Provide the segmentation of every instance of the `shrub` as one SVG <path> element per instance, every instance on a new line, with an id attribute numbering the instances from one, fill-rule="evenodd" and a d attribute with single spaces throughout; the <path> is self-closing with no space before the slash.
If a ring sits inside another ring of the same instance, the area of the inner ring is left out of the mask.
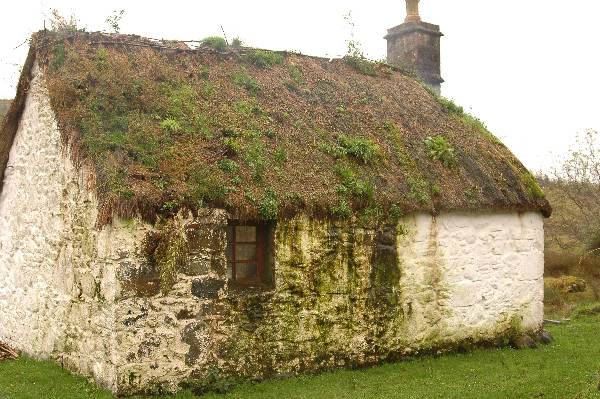
<path id="1" fill-rule="evenodd" d="M 219 161 L 218 165 L 220 170 L 221 170 L 228 173 L 237 173 L 239 170 L 239 164 L 233 160 L 226 158 L 224 158 Z"/>
<path id="2" fill-rule="evenodd" d="M 225 186 L 222 183 L 215 175 L 215 171 L 208 169 L 196 169 L 191 176 L 191 188 L 190 186 L 191 199 L 201 206 L 206 202 L 218 202 L 223 200 L 228 195 L 229 189 Z"/>
<path id="3" fill-rule="evenodd" d="M 426 85 L 424 83 L 423 86 L 437 101 L 445 112 L 458 118 L 464 123 L 473 127 L 486 137 L 491 142 L 497 144 L 501 144 L 498 138 L 493 135 L 482 121 L 476 117 L 464 111 L 463 107 L 458 105 L 452 100 L 439 95 Z"/>
<path id="4" fill-rule="evenodd" d="M 404 216 L 404 213 L 400 207 L 400 206 L 399 206 L 395 204 L 391 205 L 389 209 L 388 214 L 389 219 L 393 222 L 397 222 L 398 220 Z"/>
<path id="5" fill-rule="evenodd" d="M 85 32 L 85 28 L 79 26 L 79 21 L 73 13 L 67 17 L 61 15 L 58 10 L 52 8 L 51 12 L 50 23 L 51 31 L 56 32 L 68 33 L 81 32 Z"/>
<path id="6" fill-rule="evenodd" d="M 258 212 L 261 218 L 265 220 L 276 220 L 279 210 L 279 203 L 275 192 L 268 188 L 258 205 Z"/>
<path id="7" fill-rule="evenodd" d="M 436 94 L 436 96 L 437 100 L 442 107 L 447 113 L 459 116 L 463 116 L 465 114 L 464 109 L 463 107 L 458 105 L 452 100 Z"/>
<path id="8" fill-rule="evenodd" d="M 547 277 L 544 281 L 547 288 L 553 288 L 565 294 L 580 292 L 584 292 L 587 288 L 587 284 L 585 279 L 579 277 L 566 275 L 555 278 L 551 277 Z"/>
<path id="9" fill-rule="evenodd" d="M 54 70 L 58 69 L 64 65 L 66 58 L 66 53 L 64 43 L 60 42 L 55 45 L 52 50 L 52 57 L 50 63 L 50 67 Z"/>
<path id="10" fill-rule="evenodd" d="M 562 294 L 560 290 L 554 286 L 550 286 L 545 284 L 544 287 L 544 301 L 545 305 L 549 305 L 555 307 L 560 307 L 564 305 L 564 299 Z"/>
<path id="11" fill-rule="evenodd" d="M 576 308 L 573 313 L 574 317 L 591 316 L 600 315 L 600 303 L 595 303 L 591 304 L 581 305 Z"/>
<path id="12" fill-rule="evenodd" d="M 256 96 L 261 90 L 261 86 L 245 71 L 239 71 L 233 75 L 233 79 L 236 84 L 244 88 L 250 95 Z"/>
<path id="13" fill-rule="evenodd" d="M 367 164 L 373 163 L 379 155 L 379 147 L 370 140 L 365 138 L 349 137 L 341 134 L 338 138 L 338 142 L 340 146 L 345 152 L 346 154 L 354 157 L 362 162 L 362 163 Z"/>
<path id="14" fill-rule="evenodd" d="M 281 165 L 285 163 L 287 160 L 287 153 L 285 148 L 281 147 L 280 147 L 276 149 L 274 153 L 274 158 L 277 163 Z"/>
<path id="15" fill-rule="evenodd" d="M 446 167 L 453 167 L 456 163 L 456 155 L 455 150 L 447 141 L 444 136 L 438 135 L 434 137 L 427 137 L 424 141 L 424 143 L 427 148 L 429 157 L 433 159 L 441 161 Z"/>
<path id="16" fill-rule="evenodd" d="M 335 172 L 341 178 L 341 183 L 337 189 L 338 194 L 352 199 L 363 205 L 370 203 L 374 196 L 374 189 L 371 183 L 368 182 L 359 178 L 353 170 L 342 164 L 337 164 L 335 168 Z"/>
<path id="17" fill-rule="evenodd" d="M 207 374 L 201 379 L 190 379 L 183 383 L 183 387 L 190 390 L 195 395 L 199 396 L 213 392 L 219 394 L 225 394 L 243 382 L 240 378 L 228 377 L 222 376 L 220 370 L 216 367 L 209 367 Z"/>
<path id="18" fill-rule="evenodd" d="M 238 101 L 234 103 L 234 108 L 237 113 L 244 116 L 249 117 L 253 115 L 259 116 L 263 114 L 263 110 L 258 104 L 255 99 L 254 101 Z"/>
<path id="19" fill-rule="evenodd" d="M 176 120 L 172 118 L 169 118 L 164 120 L 159 124 L 162 129 L 172 133 L 176 133 L 180 131 L 181 127 L 180 123 Z"/>
<path id="20" fill-rule="evenodd" d="M 275 65 L 279 65 L 283 63 L 284 59 L 282 55 L 272 51 L 264 50 L 254 49 L 245 54 L 244 59 L 249 63 L 260 68 L 267 68 L 271 67 Z"/>
<path id="21" fill-rule="evenodd" d="M 238 48 L 243 46 L 243 42 L 242 41 L 239 37 L 235 37 L 232 41 L 232 47 Z"/>
<path id="22" fill-rule="evenodd" d="M 383 213 L 383 208 L 379 205 L 374 205 L 366 207 L 362 210 L 359 216 L 359 221 L 366 227 L 376 227 L 377 222 L 380 221 Z"/>
<path id="23" fill-rule="evenodd" d="M 347 219 L 351 217 L 352 215 L 352 210 L 349 205 L 347 201 L 344 199 L 340 199 L 331 209 L 333 216 L 339 219 Z"/>
<path id="24" fill-rule="evenodd" d="M 293 83 L 294 82 L 297 86 L 303 83 L 303 77 L 302 72 L 297 66 L 293 65 L 289 65 L 288 68 L 288 72 Z"/>
<path id="25" fill-rule="evenodd" d="M 221 52 L 225 51 L 227 47 L 227 43 L 225 39 L 221 37 L 217 36 L 212 36 L 204 38 L 201 42 L 201 43 Z"/>
<path id="26" fill-rule="evenodd" d="M 226 151 L 227 154 L 232 155 L 236 155 L 240 153 L 242 148 L 240 141 L 233 137 L 226 137 L 223 141 Z"/>

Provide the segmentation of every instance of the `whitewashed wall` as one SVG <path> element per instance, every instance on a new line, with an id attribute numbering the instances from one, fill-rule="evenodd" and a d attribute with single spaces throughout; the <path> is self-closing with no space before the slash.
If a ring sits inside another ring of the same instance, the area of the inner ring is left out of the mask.
<path id="1" fill-rule="evenodd" d="M 62 147 L 60 134 L 43 83 L 43 75 L 36 65 L 20 124 L 10 153 L 0 200 L 0 340 L 38 358 L 52 358 L 70 368 L 94 377 L 105 386 L 115 387 L 115 373 L 114 310 L 119 287 L 115 274 L 119 263 L 131 256 L 138 238 L 125 228 L 110 227 L 100 231 L 94 228 L 97 214 L 97 203 Z"/>
<path id="2" fill-rule="evenodd" d="M 469 337 L 490 337 L 499 324 L 504 324 L 517 316 L 522 327 L 529 330 L 541 329 L 543 321 L 543 286 L 544 248 L 543 217 L 538 213 L 483 213 L 477 214 L 456 212 L 433 217 L 424 214 L 414 215 L 404 220 L 408 233 L 399 239 L 399 253 L 404 266 L 403 289 L 407 297 L 417 299 L 412 302 L 414 318 L 411 322 L 411 330 L 415 341 L 437 335 L 456 341 Z M 431 324 L 431 318 L 439 320 Z"/>
<path id="3" fill-rule="evenodd" d="M 190 325 L 199 323 L 204 307 L 191 292 L 194 278 L 184 274 L 168 296 L 134 297 L 126 286 L 127 278 L 141 267 L 140 243 L 149 226 L 136 223 L 126 225 L 120 222 L 99 231 L 94 227 L 97 215 L 97 202 L 67 156 L 43 84 L 43 77 L 37 66 L 21 122 L 11 151 L 0 201 L 0 340 L 37 357 L 55 359 L 71 369 L 93 377 L 101 384 L 114 390 L 142 389 L 149 384 L 166 384 L 172 389 L 196 367 L 190 365 Z M 455 342 L 468 337 L 489 338 L 514 317 L 518 317 L 523 327 L 532 330 L 541 328 L 543 315 L 543 221 L 540 213 L 465 213 L 455 212 L 436 216 L 420 214 L 403 218 L 397 239 L 403 312 L 407 316 L 402 332 L 408 353 L 430 343 Z M 282 223 L 278 228 L 294 225 L 303 241 L 300 251 L 307 262 L 319 251 L 320 241 L 331 227 L 329 223 L 299 219 Z M 374 231 L 362 231 L 356 254 L 369 260 Z M 285 244 L 277 244 L 275 265 L 287 255 Z M 210 267 L 212 252 L 196 254 Z M 356 345 L 357 354 L 364 345 L 357 336 L 348 346 Z M 137 375 L 135 386 L 126 386 L 133 372 Z M 194 313 L 191 318 L 177 317 L 183 310 Z M 218 291 L 216 302 L 228 294 L 224 291 Z M 277 280 L 275 291 L 285 282 Z M 215 219 L 227 220 L 218 212 Z M 200 354 L 197 359 L 211 358 Z"/>

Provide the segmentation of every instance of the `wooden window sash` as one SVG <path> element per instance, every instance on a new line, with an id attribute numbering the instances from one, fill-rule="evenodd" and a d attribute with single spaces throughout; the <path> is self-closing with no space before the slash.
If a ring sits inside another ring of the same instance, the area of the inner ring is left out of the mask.
<path id="1" fill-rule="evenodd" d="M 232 249 L 231 260 L 230 262 L 232 267 L 232 279 L 234 282 L 238 282 L 237 273 L 237 264 L 256 264 L 256 274 L 254 278 L 257 282 L 261 282 L 263 280 L 264 270 L 265 248 L 266 236 L 266 230 L 265 226 L 256 224 L 249 225 L 233 224 L 232 227 L 232 240 L 230 244 Z M 238 244 L 252 244 L 256 246 L 256 260 L 240 260 L 236 259 L 236 248 Z M 236 235 L 236 226 L 252 226 L 256 228 L 256 241 L 248 241 L 238 242 Z"/>

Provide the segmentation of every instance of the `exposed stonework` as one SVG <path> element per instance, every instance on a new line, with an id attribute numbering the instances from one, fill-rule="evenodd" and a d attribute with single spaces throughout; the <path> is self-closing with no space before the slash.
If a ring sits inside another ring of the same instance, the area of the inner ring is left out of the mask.
<path id="1" fill-rule="evenodd" d="M 93 377 L 103 385 L 116 389 L 115 344 L 115 308 L 119 293 L 119 287 L 116 276 L 117 266 L 122 263 L 133 262 L 132 253 L 142 237 L 135 234 L 135 230 L 115 225 L 98 232 L 95 227 L 97 204 L 84 182 L 85 168 L 79 175 L 61 145 L 61 137 L 48 101 L 40 70 L 36 67 L 21 122 L 10 155 L 0 199 L 0 340 L 35 357 L 55 359 L 69 368 Z"/>
<path id="2" fill-rule="evenodd" d="M 526 330 L 540 330 L 543 316 L 542 298 L 543 244 L 542 216 L 536 213 L 515 214 L 446 214 L 435 218 L 424 214 L 406 217 L 399 226 L 375 230 L 302 218 L 278 222 L 275 232 L 275 285 L 270 289 L 240 290 L 228 284 L 224 256 L 227 215 L 221 211 L 208 212 L 194 221 L 189 236 L 203 236 L 203 247 L 196 247 L 191 264 L 197 275 L 181 275 L 169 295 L 142 298 L 134 290 L 124 293 L 118 309 L 119 351 L 126 357 L 117 370 L 120 388 L 125 392 L 159 386 L 174 390 L 177 383 L 189 377 L 202 378 L 216 370 L 221 377 L 235 376 L 254 379 L 348 366 L 366 365 L 425 350 L 450 347 L 464 340 L 491 341 L 511 328 L 515 320 Z"/>
<path id="3" fill-rule="evenodd" d="M 274 276 L 273 286 L 243 290 L 228 283 L 225 254 L 227 215 L 223 210 L 207 210 L 194 218 L 183 214 L 179 222 L 184 225 L 189 248 L 189 261 L 167 295 L 160 294 L 158 270 L 142 254 L 142 240 L 153 227 L 134 221 L 116 221 L 101 230 L 96 229 L 97 203 L 81 174 L 77 172 L 62 147 L 60 135 L 46 97 L 41 74 L 36 67 L 22 120 L 12 149 L 0 201 L 0 340 L 37 357 L 56 359 L 68 368 L 93 377 L 101 384 L 121 393 L 163 389 L 174 390 L 184 381 L 209 375 L 245 377 L 253 379 L 355 365 L 367 365 L 421 351 L 450 347 L 464 340 L 489 341 L 503 335 L 517 323 L 526 330 L 540 330 L 543 316 L 543 225 L 540 213 L 447 213 L 436 217 L 418 213 L 404 218 L 396 225 L 369 229 L 347 223 L 313 220 L 303 217 L 279 221 L 273 231 Z"/>

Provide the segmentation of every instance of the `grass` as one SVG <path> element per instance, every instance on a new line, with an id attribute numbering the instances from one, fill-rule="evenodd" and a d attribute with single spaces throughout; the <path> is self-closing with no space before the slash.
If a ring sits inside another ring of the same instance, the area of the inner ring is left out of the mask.
<path id="1" fill-rule="evenodd" d="M 348 55 L 344 57 L 346 64 L 350 66 L 362 74 L 373 77 L 377 75 L 377 72 L 375 68 L 375 63 L 367 59 L 363 56 L 355 55 Z"/>
<path id="2" fill-rule="evenodd" d="M 283 64 L 284 58 L 282 55 L 272 51 L 257 49 L 253 49 L 248 52 L 244 57 L 247 62 L 257 67 L 262 68 L 269 68 L 274 66 Z"/>
<path id="3" fill-rule="evenodd" d="M 591 399 L 600 397 L 600 392 L 597 388 L 600 368 L 600 345 L 596 339 L 600 316 L 580 316 L 569 323 L 548 327 L 555 338 L 555 343 L 537 349 L 516 351 L 512 349 L 476 350 L 470 353 L 421 358 L 360 370 L 344 370 L 312 376 L 304 376 L 282 380 L 273 380 L 258 384 L 244 384 L 224 395 L 208 394 L 204 399 L 301 398 L 433 398 L 456 399 L 553 398 Z M 109 392 L 94 387 L 81 377 L 74 376 L 53 363 L 36 361 L 26 358 L 0 363 L 0 397 L 15 399 L 41 398 L 52 399 L 100 399 L 113 397 Z M 195 397 L 189 392 L 181 392 L 175 398 L 181 399 Z"/>
<path id="4" fill-rule="evenodd" d="M 247 92 L 253 96 L 256 96 L 261 90 L 261 88 L 254 78 L 252 78 L 245 70 L 241 70 L 233 75 L 233 81 L 239 86 L 244 88 Z"/>
<path id="5" fill-rule="evenodd" d="M 216 50 L 221 52 L 225 51 L 227 47 L 227 43 L 225 39 L 221 37 L 217 36 L 209 36 L 211 37 L 207 37 L 202 40 L 202 44 L 204 44 Z"/>

